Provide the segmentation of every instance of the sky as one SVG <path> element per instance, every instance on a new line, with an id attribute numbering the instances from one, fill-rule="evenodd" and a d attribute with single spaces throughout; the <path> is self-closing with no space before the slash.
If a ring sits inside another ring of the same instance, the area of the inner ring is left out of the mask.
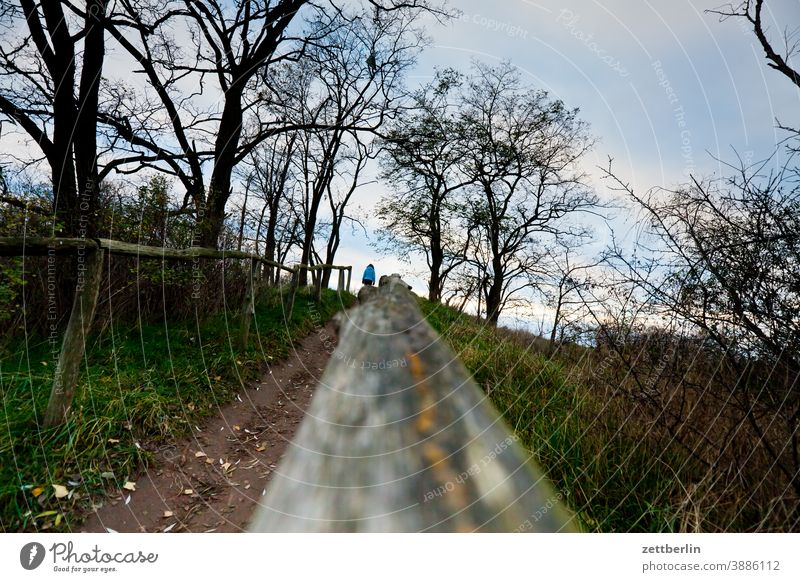
<path id="1" fill-rule="evenodd" d="M 718 7 L 722 0 L 450 0 L 449 6 L 459 14 L 444 25 L 429 17 L 424 23 L 431 41 L 409 73 L 407 84 L 410 90 L 431 79 L 436 68 L 452 67 L 466 72 L 474 58 L 493 65 L 505 60 L 518 67 L 525 82 L 580 110 L 580 117 L 589 124 L 598 143 L 582 162 L 591 184 L 604 201 L 613 195 L 599 178 L 598 166 L 607 166 L 609 157 L 614 159 L 614 171 L 640 193 L 655 187 L 669 188 L 695 177 L 714 177 L 724 172 L 723 162 L 734 162 L 737 155 L 754 162 L 771 156 L 783 135 L 775 123 L 800 127 L 800 90 L 782 75 L 770 69 L 751 30 L 739 19 L 724 20 L 705 11 Z M 369 233 L 345 231 L 335 263 L 353 266 L 356 285 L 366 264 L 374 263 L 379 275 L 399 271 L 421 295 L 426 292 L 423 259 L 409 265 L 392 256 L 383 256 L 371 245 L 380 226 L 373 212 L 376 200 L 392 193 L 375 180 L 376 166 L 353 198 L 353 206 L 360 206 Z M 782 32 L 800 31 L 800 0 L 768 0 L 765 19 L 771 39 L 780 47 Z M 620 209 L 611 211 L 609 224 L 594 219 L 595 241 L 588 252 L 598 252 L 608 240 L 611 228 L 620 239 L 636 227 L 631 214 Z M 117 73 L 130 70 L 113 50 L 108 56 L 107 67 Z M 500 323 L 530 327 L 530 318 L 505 317 Z M 19 137 L 5 133 L 3 143 L 6 151 L 20 147 L 12 142 Z M 533 319 L 546 320 L 546 310 L 532 305 Z M 781 163 L 780 149 L 773 163 Z"/>
<path id="2" fill-rule="evenodd" d="M 599 141 L 583 163 L 600 197 L 607 200 L 612 194 L 599 179 L 598 166 L 606 166 L 612 156 L 616 173 L 640 192 L 656 187 L 670 188 L 693 177 L 712 177 L 724 171 L 723 162 L 734 162 L 737 155 L 754 162 L 772 156 L 784 134 L 776 128 L 776 119 L 785 125 L 800 126 L 800 91 L 789 80 L 766 65 L 763 51 L 751 31 L 735 18 L 721 22 L 719 16 L 704 11 L 720 7 L 720 0 L 602 0 L 532 1 L 528 0 L 452 0 L 449 5 L 461 14 L 443 27 L 432 20 L 426 24 L 432 43 L 421 55 L 408 80 L 409 87 L 428 81 L 436 68 L 451 67 L 467 71 L 473 58 L 492 64 L 507 60 L 521 70 L 524 81 L 579 109 Z M 355 265 L 354 271 L 373 261 L 381 274 L 396 271 L 407 274 L 410 268 L 393 257 L 380 257 L 359 237 L 346 237 L 336 263 Z M 783 30 L 800 30 L 800 0 L 771 0 L 764 18 L 776 46 L 781 46 Z M 357 200 L 366 210 L 387 191 L 383 185 L 370 185 L 358 192 Z M 617 233 L 635 227 L 626 211 L 613 211 L 611 225 Z M 596 224 L 595 250 L 608 239 L 608 226 Z M 408 276 L 418 292 L 425 292 L 424 278 Z M 774 163 L 781 163 L 780 151 Z"/>

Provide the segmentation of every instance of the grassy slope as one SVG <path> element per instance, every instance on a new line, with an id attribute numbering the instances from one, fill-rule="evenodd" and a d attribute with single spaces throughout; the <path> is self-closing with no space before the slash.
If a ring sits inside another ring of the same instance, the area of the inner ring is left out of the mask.
<path id="1" fill-rule="evenodd" d="M 537 461 L 564 496 L 564 500 L 577 515 L 582 528 L 587 531 L 673 531 L 679 528 L 684 494 L 673 468 L 679 468 L 686 474 L 693 470 L 678 446 L 665 446 L 649 438 L 647 429 L 634 419 L 626 417 L 603 397 L 589 388 L 593 354 L 588 350 L 579 358 L 582 362 L 563 362 L 558 358 L 549 359 L 531 347 L 444 306 L 421 300 L 421 306 L 431 324 L 450 344 Z"/>
<path id="2" fill-rule="evenodd" d="M 299 292 L 291 322 L 285 323 L 281 303 L 274 294 L 258 304 L 247 351 L 239 355 L 233 347 L 238 336 L 237 313 L 221 313 L 201 319 L 174 323 L 117 324 L 90 338 L 81 380 L 67 425 L 47 430 L 38 430 L 36 419 L 43 415 L 52 381 L 54 364 L 46 340 L 29 338 L 27 344 L 0 352 L 0 525 L 3 531 L 52 529 L 67 530 L 74 526 L 71 509 L 112 484 L 121 485 L 152 458 L 147 448 L 186 435 L 190 426 L 215 412 L 219 406 L 233 399 L 243 384 L 258 377 L 266 363 L 286 356 L 293 341 L 321 326 L 343 307 L 355 301 L 349 293 L 342 301 L 333 291 L 327 291 L 318 307 L 309 301 L 309 297 Z M 56 501 L 54 484 L 67 486 L 72 496 Z"/>

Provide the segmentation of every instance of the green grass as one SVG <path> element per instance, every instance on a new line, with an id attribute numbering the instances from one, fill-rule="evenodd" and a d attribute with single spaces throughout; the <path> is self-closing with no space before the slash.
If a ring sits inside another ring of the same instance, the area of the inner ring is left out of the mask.
<path id="1" fill-rule="evenodd" d="M 21 345 L 0 347 L 0 525 L 3 531 L 69 531 L 78 526 L 75 509 L 85 506 L 109 487 L 121 486 L 152 460 L 152 451 L 160 445 L 188 434 L 190 427 L 231 401 L 246 383 L 259 377 L 267 364 L 287 356 L 293 340 L 301 338 L 328 321 L 337 311 L 352 304 L 355 298 L 347 293 L 341 300 L 335 292 L 326 290 L 319 305 L 313 304 L 306 293 L 298 293 L 292 320 L 285 323 L 280 297 L 274 291 L 259 301 L 251 328 L 248 350 L 240 354 L 236 348 L 238 333 L 238 312 L 225 312 L 181 322 L 132 324 L 117 322 L 89 338 L 82 374 L 67 424 L 46 430 L 37 427 L 46 407 L 53 376 L 54 361 L 45 338 L 30 338 Z M 54 485 L 62 485 L 71 491 L 71 496 L 56 500 Z"/>
<path id="2" fill-rule="evenodd" d="M 676 531 L 681 517 L 680 502 L 684 497 L 682 482 L 691 482 L 696 476 L 694 467 L 679 448 L 652 437 L 637 419 L 627 417 L 607 399 L 594 392 L 587 380 L 586 363 L 561 362 L 557 356 L 553 359 L 472 318 L 440 305 L 421 300 L 420 304 L 429 322 L 449 343 L 514 431 L 576 515 L 581 528 L 586 531 Z"/>

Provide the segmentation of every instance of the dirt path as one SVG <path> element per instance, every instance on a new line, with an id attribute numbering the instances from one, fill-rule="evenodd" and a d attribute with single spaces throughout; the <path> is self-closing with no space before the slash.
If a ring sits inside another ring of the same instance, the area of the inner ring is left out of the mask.
<path id="1" fill-rule="evenodd" d="M 236 532 L 244 530 L 276 467 L 298 427 L 310 402 L 315 387 L 329 357 L 319 333 L 313 333 L 298 344 L 289 358 L 271 367 L 261 381 L 241 393 L 238 400 L 222 408 L 217 416 L 209 419 L 188 437 L 158 452 L 156 462 L 136 480 L 134 492 L 122 490 L 119 495 L 109 497 L 100 508 L 90 514 L 80 532 L 104 532 L 110 530 L 118 532 Z M 326 337 L 335 337 L 332 325 L 328 324 Z"/>

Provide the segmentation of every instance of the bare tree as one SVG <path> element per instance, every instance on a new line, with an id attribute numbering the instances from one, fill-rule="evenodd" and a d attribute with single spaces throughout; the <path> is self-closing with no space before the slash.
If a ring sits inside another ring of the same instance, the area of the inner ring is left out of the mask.
<path id="1" fill-rule="evenodd" d="M 784 30 L 781 41 L 783 45 L 783 50 L 776 48 L 775 40 L 770 38 L 770 32 L 764 21 L 764 14 L 765 0 L 744 0 L 735 5 L 730 3 L 708 12 L 720 16 L 721 20 L 735 18 L 745 20 L 752 29 L 755 36 L 764 51 L 768 65 L 788 78 L 794 84 L 800 88 L 800 73 L 791 65 L 792 59 L 800 53 L 800 40 L 796 29 L 792 31 L 788 27 Z"/>
<path id="2" fill-rule="evenodd" d="M 364 230 L 363 224 L 348 211 L 348 205 L 355 191 L 362 185 L 362 175 L 367 163 L 375 157 L 373 143 L 365 144 L 361 143 L 357 135 L 352 135 L 347 152 L 342 157 L 342 164 L 344 168 L 340 173 L 339 180 L 328 185 L 327 193 L 330 215 L 329 234 L 325 250 L 326 254 L 323 263 L 330 265 L 334 264 L 336 254 L 340 245 L 343 225 L 347 222 L 354 227 L 359 226 Z M 324 269 L 322 279 L 322 286 L 326 287 L 330 284 L 331 269 Z"/>
<path id="3" fill-rule="evenodd" d="M 415 16 L 424 11 L 440 12 L 423 0 L 407 2 L 366 2 L 374 17 L 343 8 L 332 0 L 319 4 L 303 0 L 244 0 L 233 4 L 211 0 L 126 0 L 119 3 L 113 15 L 105 21 L 111 36 L 132 57 L 149 87 L 144 95 L 117 81 L 101 119 L 118 147 L 127 147 L 130 155 L 114 164 L 115 171 L 131 172 L 142 166 L 152 166 L 178 177 L 186 189 L 185 205 L 192 204 L 197 215 L 200 245 L 216 246 L 225 216 L 225 207 L 232 190 L 233 168 L 263 141 L 283 132 L 328 129 L 334 124 L 352 129 L 375 129 L 368 121 L 359 126 L 352 116 L 337 120 L 312 118 L 299 121 L 276 113 L 269 84 L 273 69 L 286 62 L 308 60 L 329 50 L 325 58 L 335 57 L 341 35 L 368 23 L 383 36 L 400 31 L 401 36 L 394 39 L 394 49 L 403 50 Z M 384 63 L 384 45 L 373 35 L 365 53 L 346 65 L 367 68 L 366 62 Z M 378 86 L 390 83 L 385 75 L 371 81 Z M 206 188 L 204 164 L 212 164 Z M 219 101 L 219 106 L 208 105 L 209 97 Z M 166 119 L 157 112 L 166 111 Z"/>
<path id="4" fill-rule="evenodd" d="M 351 17 L 341 16 L 333 30 L 326 35 L 324 44 L 307 48 L 304 60 L 296 64 L 288 83 L 271 82 L 269 98 L 291 125 L 306 128 L 297 138 L 300 151 L 298 172 L 304 187 L 304 234 L 300 261 L 306 264 L 312 262 L 319 221 L 324 210 L 323 202 L 340 170 L 339 165 L 349 148 L 348 143 L 368 142 L 369 138 L 397 108 L 404 71 L 412 64 L 422 40 L 419 33 L 400 12 L 384 16 L 371 16 L 363 12 Z M 307 273 L 302 270 L 300 284 L 307 284 Z"/>
<path id="5" fill-rule="evenodd" d="M 0 12 L 0 21 L 3 31 L 0 43 L 0 121 L 4 118 L 22 130 L 40 151 L 50 168 L 53 192 L 53 210 L 56 232 L 66 236 L 93 236 L 97 226 L 98 197 L 99 187 L 97 141 L 97 117 L 100 82 L 106 50 L 103 24 L 108 4 L 107 0 L 89 0 L 81 18 L 74 18 L 64 7 L 68 2 L 59 1 L 37 2 L 33 0 L 19 0 L 19 2 L 3 2 Z"/>
<path id="6" fill-rule="evenodd" d="M 466 250 L 471 241 L 469 229 L 464 229 L 463 202 L 456 197 L 468 182 L 459 170 L 459 161 L 462 154 L 457 142 L 461 133 L 455 109 L 458 105 L 452 94 L 461 84 L 461 75 L 451 69 L 437 72 L 436 79 L 414 94 L 409 109 L 394 122 L 383 141 L 383 178 L 393 186 L 394 193 L 382 200 L 378 208 L 378 215 L 384 226 L 379 239 L 379 246 L 386 250 L 399 251 L 399 254 L 418 253 L 424 256 L 429 270 L 428 297 L 430 301 L 440 301 L 449 276 L 466 261 Z"/>
<path id="7" fill-rule="evenodd" d="M 297 134 L 280 134 L 272 140 L 263 143 L 251 153 L 246 162 L 245 175 L 253 182 L 254 188 L 253 194 L 257 201 L 257 215 L 255 219 L 254 240 L 256 253 L 260 252 L 260 242 L 264 241 L 264 257 L 271 261 L 277 261 L 278 242 L 282 223 L 281 219 L 291 218 L 291 212 L 285 212 L 292 200 L 290 182 L 294 181 L 293 160 L 296 153 Z M 278 274 L 275 269 L 270 267 L 266 270 L 268 283 L 276 282 Z"/>
<path id="8" fill-rule="evenodd" d="M 506 63 L 494 68 L 476 62 L 475 73 L 465 92 L 461 127 L 463 144 L 462 171 L 473 185 L 470 206 L 471 226 L 484 232 L 475 242 L 486 247 L 482 254 L 491 257 L 486 269 L 489 279 L 484 289 L 487 321 L 495 325 L 506 303 L 518 292 L 534 286 L 536 273 L 540 271 L 544 238 L 574 233 L 576 228 L 563 220 L 566 216 L 593 210 L 597 205 L 597 198 L 583 183 L 584 175 L 576 164 L 592 145 L 585 122 L 578 120 L 578 109 L 568 109 L 560 100 L 552 100 L 546 92 L 524 87 L 517 69 Z"/>
<path id="9" fill-rule="evenodd" d="M 559 238 L 547 249 L 543 275 L 537 286 L 541 291 L 548 306 L 553 309 L 553 323 L 550 335 L 550 352 L 554 351 L 557 345 L 563 342 L 566 328 L 570 321 L 582 321 L 586 314 L 584 300 L 579 292 L 592 286 L 591 270 L 599 265 L 599 261 L 586 262 L 576 254 L 587 241 L 582 237 Z"/>
<path id="10" fill-rule="evenodd" d="M 740 412 L 737 426 L 746 423 L 772 463 L 795 491 L 800 493 L 800 449 L 797 444 L 800 399 L 797 388 L 800 377 L 800 321 L 797 314 L 800 289 L 800 192 L 797 169 L 790 160 L 780 171 L 767 171 L 770 159 L 749 167 L 743 163 L 724 179 L 696 181 L 672 192 L 652 191 L 641 197 L 608 169 L 605 175 L 646 214 L 655 243 L 639 245 L 636 259 L 616 248 L 610 255 L 612 264 L 640 289 L 650 310 L 659 309 L 698 332 L 716 348 L 721 357 L 740 378 L 728 386 L 728 402 Z"/>

